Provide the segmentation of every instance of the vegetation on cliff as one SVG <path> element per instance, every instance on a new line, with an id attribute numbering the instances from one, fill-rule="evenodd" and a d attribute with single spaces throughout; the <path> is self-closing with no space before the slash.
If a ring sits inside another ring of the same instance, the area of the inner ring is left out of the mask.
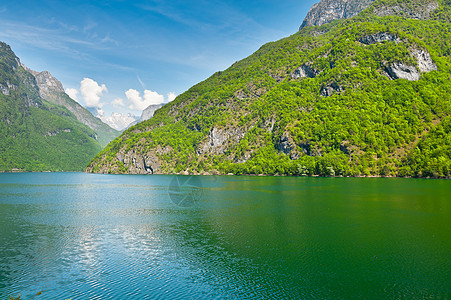
<path id="1" fill-rule="evenodd" d="M 81 171 L 86 165 L 102 148 L 95 138 L 95 132 L 87 126 L 79 122 L 71 112 L 64 107 L 46 101 L 40 97 L 38 88 L 34 76 L 25 69 L 7 44 L 0 42 L 0 171 Z"/>
<path id="2" fill-rule="evenodd" d="M 136 173 L 136 161 L 144 161 L 154 173 L 207 173 L 369 176 L 421 176 L 448 177 L 451 172 L 450 132 L 451 114 L 451 46 L 450 1 L 405 0 L 377 0 L 367 9 L 352 19 L 338 20 L 319 27 L 306 27 L 290 37 L 263 46 L 254 54 L 194 86 L 171 103 L 158 110 L 152 119 L 133 126 L 112 142 L 91 161 L 86 171 L 106 173 Z"/>

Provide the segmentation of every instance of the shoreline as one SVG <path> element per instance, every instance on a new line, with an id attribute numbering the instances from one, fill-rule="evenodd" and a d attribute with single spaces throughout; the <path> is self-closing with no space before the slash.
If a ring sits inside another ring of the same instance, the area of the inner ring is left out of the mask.
<path id="1" fill-rule="evenodd" d="M 261 177 L 295 177 L 318 178 L 392 178 L 415 179 L 439 179 L 450 180 L 451 176 L 439 177 L 424 177 L 402 176 L 390 176 L 372 175 L 364 176 L 360 175 L 356 176 L 332 176 L 310 175 L 289 175 L 281 174 L 283 175 L 275 174 L 277 175 L 261 174 L 239 174 L 239 175 L 230 173 L 226 174 L 214 174 L 206 173 L 202 174 L 188 173 L 183 172 L 179 173 L 162 173 L 148 174 L 126 173 L 102 173 L 79 171 L 20 171 L 14 170 L 16 171 L 0 171 L 0 174 L 10 174 L 33 173 L 82 173 L 87 174 L 110 175 L 130 175 L 153 176 L 160 176 L 158 175 L 169 176 L 171 175 L 176 176 L 203 176 L 207 177 L 220 176 L 229 176 L 238 177 L 242 176 Z"/>

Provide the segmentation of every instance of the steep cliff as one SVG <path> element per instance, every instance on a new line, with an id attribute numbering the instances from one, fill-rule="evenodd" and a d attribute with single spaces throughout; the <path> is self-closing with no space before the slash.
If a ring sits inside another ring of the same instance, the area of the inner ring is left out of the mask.
<path id="1" fill-rule="evenodd" d="M 152 119 L 132 127 L 108 145 L 89 165 L 86 171 L 102 173 L 263 174 L 362 176 L 420 176 L 451 177 L 451 154 L 446 144 L 451 137 L 449 122 L 451 115 L 451 45 L 450 2 L 416 0 L 401 2 L 394 0 L 376 0 L 366 9 L 352 18 L 318 26 L 306 26 L 292 36 L 263 46 L 254 54 L 196 85 L 156 112 Z"/>

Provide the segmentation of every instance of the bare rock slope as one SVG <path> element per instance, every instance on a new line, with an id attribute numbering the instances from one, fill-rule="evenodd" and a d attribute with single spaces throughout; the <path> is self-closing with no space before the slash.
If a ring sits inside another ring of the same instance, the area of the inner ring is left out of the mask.
<path id="1" fill-rule="evenodd" d="M 372 4 L 374 0 L 324 0 L 312 6 L 305 19 L 299 29 L 301 29 L 307 26 L 320 26 L 324 24 L 328 23 L 334 20 L 350 18 L 355 16 L 363 10 L 367 8 Z"/>

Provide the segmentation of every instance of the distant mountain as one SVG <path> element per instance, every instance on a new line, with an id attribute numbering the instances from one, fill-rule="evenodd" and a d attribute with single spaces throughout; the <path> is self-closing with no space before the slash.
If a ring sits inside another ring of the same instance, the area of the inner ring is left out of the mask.
<path id="1" fill-rule="evenodd" d="M 94 130 L 97 139 L 102 146 L 106 146 L 110 141 L 119 136 L 120 132 L 112 128 L 97 118 L 90 112 L 68 96 L 65 92 L 62 83 L 51 75 L 48 71 L 38 72 L 29 69 L 22 65 L 28 71 L 35 77 L 39 90 L 40 96 L 44 99 L 55 104 L 64 106 L 75 115 L 76 119 Z"/>
<path id="2" fill-rule="evenodd" d="M 108 117 L 103 114 L 98 116 L 98 118 L 116 130 L 121 131 L 131 126 L 131 124 L 132 124 L 136 123 L 139 118 L 129 113 L 125 114 L 114 112 Z"/>
<path id="3" fill-rule="evenodd" d="M 164 106 L 164 103 L 160 104 L 150 105 L 145 109 L 144 109 L 139 120 L 139 122 L 145 121 L 148 120 L 154 116 L 155 111 Z"/>
<path id="4" fill-rule="evenodd" d="M 419 0 L 376 0 L 364 9 L 369 2 L 345 1 L 322 1 L 313 8 L 310 16 L 319 13 L 319 17 L 308 17 L 302 29 L 294 35 L 265 45 L 252 55 L 196 85 L 157 111 L 151 119 L 131 127 L 99 153 L 88 166 L 86 172 L 149 174 L 153 173 L 212 174 L 275 174 L 298 175 L 451 177 L 451 1 Z M 322 4 L 326 15 L 321 15 Z"/>
<path id="5" fill-rule="evenodd" d="M 78 121 L 75 115 L 65 107 L 46 101 L 40 95 L 40 91 L 45 94 L 46 90 L 40 89 L 34 76 L 24 68 L 19 59 L 7 44 L 0 42 L 0 171 L 77 171 L 82 170 L 94 155 L 102 149 L 101 145 L 96 139 L 96 132 L 87 126 Z M 62 88 L 55 82 L 49 82 L 49 90 Z"/>
<path id="6" fill-rule="evenodd" d="M 157 110 L 165 105 L 165 103 L 163 103 L 161 104 L 150 105 L 145 109 L 144 109 L 142 113 L 140 118 L 129 124 L 127 127 L 128 128 L 137 124 L 141 122 L 146 121 L 152 118 L 156 110 Z"/>

